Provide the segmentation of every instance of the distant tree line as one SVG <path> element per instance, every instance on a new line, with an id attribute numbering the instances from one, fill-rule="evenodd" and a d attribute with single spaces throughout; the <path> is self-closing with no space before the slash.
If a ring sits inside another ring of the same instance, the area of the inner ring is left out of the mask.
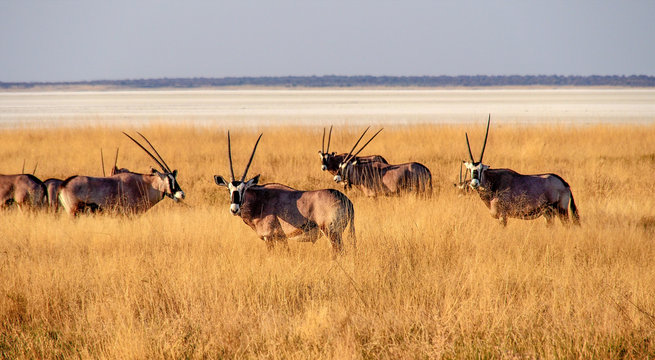
<path id="1" fill-rule="evenodd" d="M 7 89 L 25 89 L 41 87 L 77 87 L 81 86 L 123 88 L 195 88 L 218 87 L 245 87 L 249 86 L 264 87 L 308 87 L 312 88 L 333 87 L 481 87 L 508 86 L 554 86 L 558 87 L 575 86 L 605 86 L 628 87 L 655 87 L 655 76 L 636 75 L 626 76 L 613 75 L 609 76 L 594 75 L 590 76 L 530 75 L 489 76 L 483 75 L 463 76 L 331 76 L 291 76 L 269 77 L 177 78 L 104 80 L 69 82 L 0 82 L 0 88 Z"/>

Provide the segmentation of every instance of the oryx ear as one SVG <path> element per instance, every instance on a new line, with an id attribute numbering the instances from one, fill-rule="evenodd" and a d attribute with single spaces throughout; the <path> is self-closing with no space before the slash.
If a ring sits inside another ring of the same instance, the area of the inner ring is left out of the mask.
<path id="1" fill-rule="evenodd" d="M 176 168 L 172 173 L 173 177 L 176 177 L 178 172 Z"/>
<path id="2" fill-rule="evenodd" d="M 356 159 L 352 161 L 351 164 L 352 165 L 356 165 L 358 162 Z"/>
<path id="3" fill-rule="evenodd" d="M 255 177 L 248 181 L 246 185 L 248 186 L 252 186 L 257 184 L 259 180 L 260 176 L 260 174 L 259 174 L 255 176 Z"/>
<path id="4" fill-rule="evenodd" d="M 155 170 L 157 169 L 151 168 L 151 174 L 160 174 L 159 171 Z"/>
<path id="5" fill-rule="evenodd" d="M 222 186 L 227 187 L 228 185 L 228 184 L 223 177 L 218 175 L 214 175 L 214 179 L 215 183 L 219 186 Z"/>
<path id="6" fill-rule="evenodd" d="M 332 152 L 331 154 L 333 157 L 336 153 L 337 152 Z"/>

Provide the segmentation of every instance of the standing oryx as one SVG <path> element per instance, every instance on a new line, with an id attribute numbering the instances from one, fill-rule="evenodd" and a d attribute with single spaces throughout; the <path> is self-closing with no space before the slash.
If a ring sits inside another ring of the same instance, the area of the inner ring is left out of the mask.
<path id="1" fill-rule="evenodd" d="M 50 209 L 56 212 L 59 210 L 59 203 L 58 194 L 62 184 L 63 184 L 64 180 L 59 179 L 55 178 L 50 178 L 44 181 L 44 185 L 46 186 L 48 197 L 48 204 Z M 117 168 L 118 149 L 117 147 L 114 166 L 111 170 L 110 176 L 112 176 L 121 173 L 125 173 L 130 172 L 127 168 Z M 103 174 L 105 178 L 104 159 L 101 148 L 101 163 Z"/>
<path id="2" fill-rule="evenodd" d="M 502 224 L 506 225 L 508 217 L 524 219 L 534 219 L 543 215 L 546 219 L 548 224 L 552 224 L 553 218 L 556 214 L 564 225 L 568 220 L 568 207 L 570 206 L 574 224 L 579 224 L 579 216 L 569 184 L 559 176 L 551 173 L 547 174 L 523 175 L 509 169 L 493 169 L 482 163 L 488 135 L 490 120 L 489 116 L 485 137 L 479 161 L 475 161 L 472 154 L 467 133 L 466 138 L 470 161 L 463 163 L 471 173 L 470 187 L 477 191 L 483 201 L 490 210 L 492 217 L 500 219 Z"/>
<path id="3" fill-rule="evenodd" d="M 120 213 L 137 213 L 146 211 L 167 196 L 176 202 L 185 197 L 176 178 L 178 170 L 171 170 L 154 147 L 143 135 L 139 133 L 157 155 L 156 157 L 137 141 L 130 136 L 124 133 L 128 137 L 146 152 L 160 167 L 162 172 L 152 169 L 151 174 L 142 174 L 130 172 L 121 172 L 109 177 L 98 177 L 74 176 L 67 179 L 62 183 L 59 193 L 59 201 L 68 213 L 74 215 L 86 208 L 101 211 L 116 211 Z"/>
<path id="4" fill-rule="evenodd" d="M 271 184 L 257 185 L 260 174 L 245 182 L 246 176 L 254 156 L 257 146 L 262 135 L 260 135 L 254 147 L 248 163 L 240 180 L 235 179 L 232 162 L 230 136 L 228 131 L 228 152 L 231 180 L 227 181 L 221 176 L 215 175 L 214 180 L 217 185 L 227 187 L 230 193 L 230 212 L 234 215 L 239 215 L 245 223 L 251 227 L 267 245 L 270 250 L 275 246 L 275 242 L 279 241 L 288 247 L 287 238 L 301 236 L 300 241 L 309 241 L 313 243 L 323 234 L 330 240 L 335 254 L 343 250 L 342 234 L 348 225 L 351 239 L 355 248 L 356 244 L 354 221 L 354 209 L 350 200 L 342 193 L 336 190 L 328 189 L 309 191 L 300 191 L 284 185 L 275 183 Z"/>
<path id="5" fill-rule="evenodd" d="M 339 165 L 339 171 L 333 179 L 337 182 L 344 182 L 345 186 L 350 186 L 354 185 L 359 188 L 368 196 L 373 197 L 379 195 L 395 195 L 405 193 L 414 193 L 422 195 L 430 196 L 432 191 L 432 179 L 430 170 L 422 164 L 415 162 L 394 165 L 377 162 L 372 162 L 360 163 L 357 159 L 357 155 L 380 133 L 381 129 L 375 134 L 353 155 L 351 155 L 367 131 L 368 127 L 360 137 L 344 160 Z"/>
<path id="6" fill-rule="evenodd" d="M 18 174 L 16 175 L 0 175 L 0 206 L 5 207 L 16 204 L 22 211 L 23 207 L 34 208 L 39 208 L 47 204 L 47 193 L 46 188 L 42 181 L 31 174 Z"/>
<path id="7" fill-rule="evenodd" d="M 327 148 L 325 148 L 325 127 L 323 130 L 322 148 L 319 152 L 321 160 L 321 171 L 327 171 L 333 175 L 337 175 L 339 168 L 339 164 L 347 157 L 347 153 L 337 154 L 334 152 L 330 153 L 329 150 L 332 129 L 331 125 L 328 138 Z M 388 164 L 387 160 L 383 157 L 379 155 L 371 155 L 367 156 L 355 157 L 359 163 L 378 162 Z"/>

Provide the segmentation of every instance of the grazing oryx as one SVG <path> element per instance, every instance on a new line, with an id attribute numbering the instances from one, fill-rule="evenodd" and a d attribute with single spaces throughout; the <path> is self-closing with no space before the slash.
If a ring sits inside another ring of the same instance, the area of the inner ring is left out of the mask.
<path id="1" fill-rule="evenodd" d="M 413 192 L 423 195 L 430 196 L 432 189 L 432 180 L 431 173 L 428 168 L 418 162 L 413 162 L 396 165 L 387 164 L 376 162 L 360 163 L 356 156 L 380 133 L 381 129 L 375 134 L 353 155 L 351 155 L 367 131 L 368 127 L 360 137 L 344 160 L 339 165 L 339 173 L 333 178 L 337 182 L 344 182 L 345 186 L 349 187 L 353 185 L 359 188 L 368 196 L 373 197 L 379 195 L 393 195 Z"/>
<path id="2" fill-rule="evenodd" d="M 489 115 L 485 137 L 479 161 L 475 161 L 472 154 L 467 133 L 466 139 L 470 161 L 463 163 L 471 173 L 470 187 L 477 191 L 484 203 L 490 210 L 492 217 L 499 219 L 503 225 L 506 225 L 508 217 L 523 219 L 534 219 L 543 215 L 546 219 L 548 224 L 552 224 L 553 218 L 556 214 L 564 225 L 569 222 L 568 207 L 570 206 L 574 224 L 579 225 L 579 216 L 569 184 L 559 176 L 551 173 L 547 174 L 523 175 L 509 169 L 493 169 L 482 163 L 484 153 L 487 141 L 490 119 Z"/>
<path id="3" fill-rule="evenodd" d="M 18 174 L 16 175 L 0 175 L 0 206 L 5 207 L 16 204 L 22 211 L 23 207 L 32 208 L 39 208 L 46 205 L 47 192 L 44 183 L 32 174 Z"/>
<path id="4" fill-rule="evenodd" d="M 161 168 L 162 172 L 152 169 L 152 174 L 142 174 L 130 172 L 122 172 L 109 177 L 97 177 L 75 176 L 66 179 L 62 184 L 59 193 L 59 201 L 68 213 L 74 215 L 88 207 L 93 211 L 103 211 L 112 210 L 122 213 L 137 213 L 146 211 L 167 196 L 176 202 L 186 197 L 176 180 L 177 170 L 171 170 L 153 146 L 143 135 L 138 133 L 148 144 L 158 157 L 153 156 L 144 146 L 130 136 L 124 133 L 128 137 L 146 152 Z"/>
<path id="5" fill-rule="evenodd" d="M 254 156 L 257 146 L 262 135 L 260 135 L 254 147 L 248 163 L 240 180 L 235 179 L 232 162 L 230 136 L 228 131 L 228 152 L 231 180 L 227 182 L 222 176 L 214 175 L 215 184 L 228 188 L 231 200 L 230 211 L 233 215 L 239 215 L 245 223 L 251 227 L 267 245 L 270 250 L 275 246 L 276 241 L 282 242 L 288 249 L 287 238 L 301 236 L 300 241 L 309 241 L 313 243 L 323 234 L 330 240 L 335 254 L 343 250 L 342 234 L 348 225 L 350 237 L 356 247 L 353 204 L 344 194 L 336 190 L 328 189 L 309 191 L 300 191 L 284 185 L 275 183 L 261 185 L 257 185 L 260 174 L 245 182 L 246 176 Z"/>
<path id="6" fill-rule="evenodd" d="M 48 199 L 48 204 L 50 208 L 56 212 L 59 210 L 59 205 L 58 193 L 64 180 L 59 179 L 55 178 L 50 178 L 46 180 L 45 179 L 44 183 L 47 189 Z M 125 168 L 120 169 L 116 167 L 118 155 L 118 148 L 117 148 L 115 161 L 114 166 L 111 170 L 111 176 L 121 173 L 127 173 L 131 171 Z M 105 177 L 104 158 L 101 148 L 101 164 L 103 172 L 103 177 Z"/>
<path id="7" fill-rule="evenodd" d="M 331 125 L 328 138 L 327 148 L 325 148 L 325 127 L 323 133 L 322 148 L 319 152 L 321 160 L 321 171 L 327 171 L 333 175 L 337 175 L 339 168 L 339 164 L 349 155 L 345 153 L 337 154 L 334 152 L 330 153 L 329 150 L 332 129 Z M 383 157 L 379 155 L 370 155 L 366 156 L 356 157 L 357 163 L 380 162 L 386 164 L 388 164 L 387 160 Z"/>

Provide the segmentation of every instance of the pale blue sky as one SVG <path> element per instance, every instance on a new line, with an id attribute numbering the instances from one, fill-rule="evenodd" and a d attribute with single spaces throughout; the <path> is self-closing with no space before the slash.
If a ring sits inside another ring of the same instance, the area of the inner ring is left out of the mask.
<path id="1" fill-rule="evenodd" d="M 493 1 L 481 0 L 459 1 L 387 1 L 383 0 L 349 1 L 255 1 L 251 0 L 227 1 L 194 0 L 180 1 L 147 1 L 0 0 L 0 81 L 67 81 L 177 77 L 321 75 L 592 75 L 655 75 L 655 1 Z"/>

